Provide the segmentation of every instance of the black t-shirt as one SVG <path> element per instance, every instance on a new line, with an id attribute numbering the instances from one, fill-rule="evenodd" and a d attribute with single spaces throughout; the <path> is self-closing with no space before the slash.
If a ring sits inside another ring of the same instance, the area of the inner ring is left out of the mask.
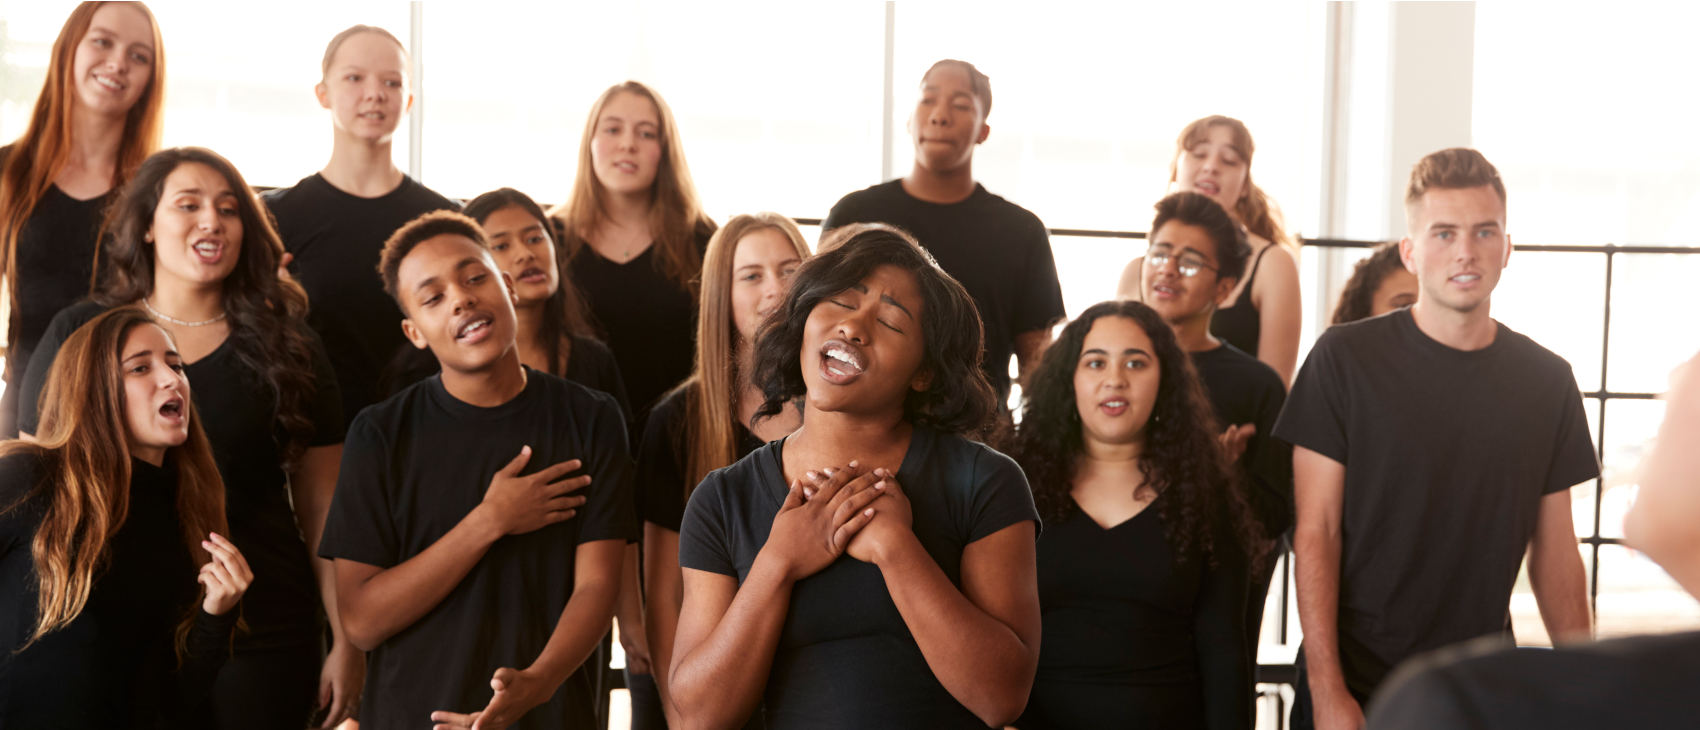
<path id="1" fill-rule="evenodd" d="M 569 357 L 565 373 L 557 373 L 567 379 L 613 396 L 621 408 L 622 415 L 629 419 L 631 415 L 630 403 L 614 357 L 608 347 L 595 338 L 571 336 Z M 440 363 L 428 349 L 420 349 L 408 345 L 400 350 L 383 377 L 386 396 L 393 395 L 411 385 L 440 372 Z"/>
<path id="2" fill-rule="evenodd" d="M 895 225 L 913 234 L 948 274 L 957 279 L 974 299 L 984 324 L 985 350 L 983 366 L 1001 402 L 1010 389 L 1009 367 L 1016 335 L 1047 328 L 1065 315 L 1059 280 L 1046 228 L 1034 214 L 988 191 L 978 183 L 969 198 L 953 204 L 931 203 L 914 198 L 903 190 L 900 178 L 846 195 L 831 210 L 823 223 L 823 232 L 849 223 L 878 222 Z"/>
<path id="3" fill-rule="evenodd" d="M 87 200 L 77 200 L 62 192 L 57 185 L 50 185 L 17 234 L 15 269 L 7 274 L 7 285 L 14 290 L 13 308 L 9 320 L 5 375 L 5 383 L 14 386 L 23 381 L 31 356 L 51 320 L 62 309 L 89 295 L 104 210 L 117 195 L 116 190 Z M 10 386 L 0 398 L 0 439 L 17 435 L 18 394 Z M 0 162 L 6 158 L 12 147 L 0 148 Z"/>
<path id="4" fill-rule="evenodd" d="M 639 519 L 676 532 L 680 529 L 685 510 L 687 490 L 696 487 L 686 475 L 689 461 L 688 434 L 691 427 L 687 392 L 680 387 L 667 394 L 652 408 L 638 453 L 635 482 Z M 736 457 L 740 459 L 764 444 L 740 423 L 736 428 Z"/>
<path id="5" fill-rule="evenodd" d="M 764 693 L 765 720 L 768 728 L 983 728 L 984 724 L 951 696 L 932 673 L 892 599 L 879 568 L 844 555 L 822 571 L 796 583 Z M 896 478 L 913 504 L 913 528 L 923 547 L 959 588 L 962 553 L 968 544 L 1037 515 L 1025 478 L 1012 460 L 982 444 L 917 427 Z M 782 473 L 783 439 L 759 448 L 731 466 L 710 473 L 694 491 L 687 506 L 680 537 L 680 566 L 735 577 L 742 583 L 769 534 L 773 520 L 789 489 Z"/>
<path id="6" fill-rule="evenodd" d="M 1700 674 L 1700 632 L 1612 640 L 1555 650 L 1528 648 L 1495 650 L 1487 643 L 1440 651 L 1403 666 L 1389 681 L 1385 690 L 1368 709 L 1368 730 L 1412 730 L 1438 728 L 1457 730 L 1552 730 L 1612 728 L 1690 728 L 1696 725 L 1694 681 Z"/>
<path id="7" fill-rule="evenodd" d="M 1250 671 L 1243 624 L 1248 578 L 1246 559 L 1225 549 L 1213 568 L 1200 554 L 1180 563 L 1167 536 L 1161 497 L 1129 519 L 1106 529 L 1078 508 L 1062 522 L 1048 525 L 1037 546 L 1039 590 L 1044 621 L 1038 672 L 1026 711 L 1017 725 L 1024 730 L 1045 728 L 1119 727 L 1242 729 L 1251 726 Z"/>
<path id="8" fill-rule="evenodd" d="M 374 198 L 364 198 L 342 191 L 315 172 L 292 187 L 269 191 L 262 197 L 276 221 L 285 249 L 294 256 L 290 271 L 305 290 L 311 303 L 309 323 L 322 339 L 341 387 L 343 419 L 349 423 L 361 409 L 382 399 L 379 378 L 405 341 L 399 323 L 403 316 L 392 298 L 384 292 L 376 269 L 384 242 L 401 226 L 427 212 L 443 209 L 458 210 L 458 205 L 408 177 L 390 193 Z"/>
<path id="9" fill-rule="evenodd" d="M 1350 689 L 1370 695 L 1394 665 L 1417 653 L 1506 630 L 1510 594 L 1535 527 L 1542 498 L 1599 475 L 1578 386 L 1566 361 L 1500 324 L 1493 344 L 1476 352 L 1452 349 L 1422 334 L 1408 309 L 1330 328 L 1320 336 L 1300 370 L 1275 430 L 1276 437 L 1342 463 L 1345 469 L 1338 618 L 1341 664 Z"/>
<path id="10" fill-rule="evenodd" d="M 246 366 L 236 353 L 234 338 L 227 338 L 215 351 L 185 366 L 198 416 L 209 439 L 224 485 L 231 538 L 242 552 L 258 579 L 243 598 L 244 616 L 249 630 L 238 637 L 237 649 L 311 643 L 317 639 L 320 597 L 309 554 L 296 520 L 286 472 L 282 469 L 282 444 L 287 437 L 278 422 L 272 393 L 261 374 Z M 53 320 L 32 359 L 26 379 L 20 384 L 21 404 L 19 426 L 24 432 L 35 433 L 39 424 L 39 399 L 59 348 L 76 329 L 108 309 L 98 303 L 82 301 L 64 310 Z M 314 382 L 309 414 L 315 428 L 309 446 L 326 446 L 342 443 L 343 431 L 337 382 L 317 337 L 304 326 L 300 326 L 312 349 Z"/>
<path id="11" fill-rule="evenodd" d="M 127 515 L 108 546 L 83 610 L 66 626 L 44 636 L 23 652 L 15 653 L 33 631 L 37 616 L 38 586 L 30 545 L 46 514 L 49 493 L 34 490 L 47 474 L 42 455 L 26 451 L 0 459 L 0 568 L 0 728 L 169 728 L 210 726 L 210 698 L 214 674 L 225 659 L 237 609 L 215 618 L 198 608 L 197 566 L 185 544 L 176 504 L 176 471 L 133 460 Z M 181 665 L 177 659 L 175 634 L 183 618 L 194 615 Z"/>
<path id="12" fill-rule="evenodd" d="M 599 255 L 588 243 L 582 243 L 568 265 L 571 276 L 616 361 L 634 413 L 630 434 L 635 441 L 641 434 L 649 411 L 660 397 L 689 376 L 695 355 L 698 298 L 662 273 L 656 260 L 654 245 L 623 265 Z M 707 237 L 695 241 L 699 251 L 706 249 Z"/>
<path id="13" fill-rule="evenodd" d="M 570 459 L 582 459 L 593 482 L 577 493 L 589 498 L 572 520 L 498 540 L 449 594 L 426 615 L 370 651 L 361 719 L 363 729 L 418 728 L 434 710 L 470 712 L 482 709 L 491 699 L 490 678 L 499 667 L 529 667 L 552 635 L 573 591 L 576 546 L 590 541 L 636 539 L 629 492 L 630 466 L 622 417 L 611 396 L 529 368 L 526 388 L 510 402 L 488 408 L 470 405 L 450 395 L 435 375 L 362 412 L 350 427 L 337 489 L 321 540 L 320 556 L 389 568 L 408 560 L 437 542 L 481 502 L 493 476 L 529 444 L 533 453 L 522 473 L 529 474 Z M 530 711 L 515 728 L 589 728 L 593 722 L 592 667 L 580 666 L 548 702 Z"/>
<path id="14" fill-rule="evenodd" d="M 1239 461 L 1242 472 L 1248 479 L 1247 492 L 1252 509 L 1268 538 L 1279 535 L 1292 525 L 1293 513 L 1291 446 L 1274 438 L 1275 423 L 1287 394 L 1284 384 L 1273 369 L 1225 341 L 1220 346 L 1209 350 L 1189 353 L 1222 427 L 1252 423 L 1256 429 Z"/>

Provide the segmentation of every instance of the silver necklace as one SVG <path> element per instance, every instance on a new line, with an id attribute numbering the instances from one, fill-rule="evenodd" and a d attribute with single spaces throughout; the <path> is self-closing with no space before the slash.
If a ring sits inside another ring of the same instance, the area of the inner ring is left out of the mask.
<path id="1" fill-rule="evenodd" d="M 160 312 L 151 305 L 145 296 L 141 301 L 145 309 L 154 317 L 179 326 L 188 327 L 202 327 L 220 322 L 226 318 L 228 312 L 223 312 L 212 318 L 200 321 L 188 321 L 175 318 Z"/>

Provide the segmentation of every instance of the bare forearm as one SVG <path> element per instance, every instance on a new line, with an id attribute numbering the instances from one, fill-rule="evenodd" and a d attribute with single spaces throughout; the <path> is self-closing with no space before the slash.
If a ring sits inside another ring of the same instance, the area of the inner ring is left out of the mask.
<path id="1" fill-rule="evenodd" d="M 1593 633 L 1592 618 L 1587 595 L 1585 571 L 1579 554 L 1572 541 L 1554 539 L 1550 545 L 1540 545 L 1531 553 L 1529 564 L 1529 578 L 1544 625 L 1555 644 L 1591 640 Z"/>
<path id="2" fill-rule="evenodd" d="M 917 540 L 911 537 L 878 561 L 889 593 L 935 676 L 956 699 L 990 726 L 1011 723 L 1025 705 L 1035 675 L 1039 646 L 1025 643 L 1015 629 L 982 610 L 959 591 Z"/>
<path id="3" fill-rule="evenodd" d="M 302 468 L 290 475 L 291 492 L 298 526 L 301 530 L 319 589 L 322 603 L 332 630 L 334 643 L 346 640 L 338 609 L 334 562 L 317 556 L 333 493 L 341 449 L 337 446 L 311 449 L 304 456 L 305 462 Z"/>
<path id="4" fill-rule="evenodd" d="M 636 542 L 624 545 L 622 563 L 619 575 L 619 593 L 614 613 L 617 620 L 622 644 L 647 653 L 648 644 L 644 629 L 643 598 L 639 585 L 638 546 Z M 633 657 L 628 650 L 627 666 L 630 670 Z"/>
<path id="5" fill-rule="evenodd" d="M 759 556 L 720 620 L 702 641 L 693 647 L 681 647 L 683 653 L 675 659 L 668 679 L 675 708 L 688 727 L 723 727 L 739 724 L 754 712 L 767 681 L 791 597 L 793 583 L 779 567 Z"/>
<path id="6" fill-rule="evenodd" d="M 575 572 L 577 576 L 572 593 L 549 640 L 529 669 L 540 673 L 556 687 L 584 662 L 605 634 L 620 592 L 619 579 L 625 546 L 624 540 L 601 540 L 578 545 Z"/>
<path id="7" fill-rule="evenodd" d="M 343 625 L 350 641 L 363 650 L 370 651 L 383 641 L 417 621 L 438 605 L 467 575 L 502 533 L 480 509 L 474 509 L 443 537 L 416 556 L 361 581 L 338 580 L 338 600 Z"/>
<path id="8" fill-rule="evenodd" d="M 644 626 L 647 636 L 654 678 L 663 707 L 671 719 L 677 715 L 672 704 L 668 677 L 682 602 L 682 581 L 677 554 L 678 534 L 651 523 L 645 525 L 644 570 L 644 581 L 646 600 L 644 607 Z M 678 724 L 676 719 L 669 724 Z"/>
<path id="9" fill-rule="evenodd" d="M 1338 605 L 1341 547 L 1339 534 L 1303 528 L 1295 531 L 1294 539 L 1297 600 L 1304 639 L 1303 644 L 1310 687 L 1331 691 L 1345 689 L 1345 683 L 1338 652 Z"/>

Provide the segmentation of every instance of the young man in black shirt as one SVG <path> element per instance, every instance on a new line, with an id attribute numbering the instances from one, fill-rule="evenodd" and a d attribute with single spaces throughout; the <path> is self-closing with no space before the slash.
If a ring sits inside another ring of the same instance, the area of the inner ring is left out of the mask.
<path id="1" fill-rule="evenodd" d="M 1179 345 L 1187 351 L 1205 386 L 1218 420 L 1226 427 L 1220 438 L 1239 463 L 1248 501 L 1267 542 L 1254 548 L 1266 552 L 1291 524 L 1291 449 L 1270 437 L 1287 392 L 1279 375 L 1270 367 L 1211 334 L 1209 322 L 1218 305 L 1235 289 L 1251 251 L 1242 228 L 1213 199 L 1198 193 L 1184 192 L 1171 195 L 1157 203 L 1150 244 L 1141 273 L 1141 300 L 1152 307 L 1175 331 Z M 1266 593 L 1275 560 L 1259 560 L 1248 595 L 1246 637 L 1255 659 Z"/>
<path id="2" fill-rule="evenodd" d="M 1400 243 L 1402 261 L 1419 277 L 1418 300 L 1410 309 L 1331 328 L 1318 339 L 1297 377 L 1274 434 L 1293 445 L 1297 521 L 1294 538 L 1300 618 L 1305 632 L 1292 727 L 1357 728 L 1363 723 L 1362 707 L 1395 665 L 1417 653 L 1507 631 L 1509 599 L 1523 556 L 1547 631 L 1558 642 L 1589 637 L 1591 620 L 1571 513 L 1570 487 L 1599 474 L 1575 377 L 1566 361 L 1489 317 L 1490 296 L 1510 256 L 1504 186 L 1493 166 L 1474 149 L 1447 149 L 1428 155 L 1415 166 L 1406 198 L 1408 234 Z"/>
<path id="3" fill-rule="evenodd" d="M 401 327 L 414 346 L 431 349 L 442 372 L 363 412 L 350 427 L 337 489 L 319 552 L 336 561 L 341 618 L 351 640 L 371 653 L 361 723 L 366 728 L 414 728 L 430 721 L 446 727 L 495 726 L 583 728 L 593 724 L 592 676 L 583 661 L 607 630 L 613 611 L 625 542 L 636 536 L 628 491 L 629 468 L 621 410 L 611 397 L 520 364 L 511 288 L 483 246 L 477 224 L 458 214 L 439 210 L 402 227 L 386 244 L 379 267 L 386 287 L 406 314 Z"/>
<path id="4" fill-rule="evenodd" d="M 921 96 L 908 125 L 916 151 L 910 175 L 846 195 L 834 206 L 822 224 L 823 233 L 846 224 L 868 222 L 889 223 L 910 232 L 946 272 L 961 283 L 975 301 L 984 325 L 985 354 L 982 366 L 1002 404 L 1010 390 L 1009 361 L 1013 353 L 1023 374 L 1037 363 L 1039 354 L 1050 339 L 1050 327 L 1064 316 L 1062 296 L 1046 228 L 1034 214 L 990 192 L 972 178 L 972 159 L 976 147 L 990 135 L 987 122 L 992 100 L 988 78 L 971 64 L 957 59 L 936 62 L 922 78 Z"/>
<path id="5" fill-rule="evenodd" d="M 1440 727 L 1491 730 L 1629 727 L 1662 729 L 1694 725 L 1693 678 L 1700 675 L 1700 631 L 1668 635 L 1635 637 L 1552 651 L 1473 646 L 1457 651 L 1442 651 L 1404 666 L 1369 710 L 1368 726 L 1377 730 L 1411 730 Z M 1678 370 L 1667 398 L 1666 417 L 1655 446 L 1642 465 L 1637 501 L 1625 521 L 1626 542 L 1661 565 L 1689 594 L 1700 597 L 1700 514 L 1700 355 Z"/>

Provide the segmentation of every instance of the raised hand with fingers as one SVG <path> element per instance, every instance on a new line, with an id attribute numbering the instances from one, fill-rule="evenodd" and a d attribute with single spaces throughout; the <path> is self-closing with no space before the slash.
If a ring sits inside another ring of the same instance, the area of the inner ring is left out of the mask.
<path id="1" fill-rule="evenodd" d="M 841 555 L 855 535 L 866 526 L 879 509 L 872 504 L 881 494 L 871 488 L 877 479 L 871 474 L 862 474 L 853 461 L 849 468 L 813 471 L 791 485 L 786 499 L 775 518 L 767 543 L 762 550 L 784 561 L 786 575 L 793 580 L 804 578 L 825 568 Z"/>
<path id="2" fill-rule="evenodd" d="M 236 605 L 253 580 L 253 575 L 245 559 L 236 546 L 224 537 L 215 532 L 209 534 L 207 539 L 202 541 L 202 547 L 209 552 L 211 559 L 201 567 L 197 580 L 206 589 L 201 608 L 209 615 L 223 615 Z"/>
<path id="3" fill-rule="evenodd" d="M 581 468 L 581 460 L 574 459 L 558 463 L 525 476 L 518 475 L 530 460 L 533 451 L 526 445 L 516 457 L 494 475 L 480 508 L 486 510 L 504 535 L 524 534 L 572 518 L 586 501 L 586 497 L 572 494 L 591 483 L 590 475 L 566 478 L 568 474 Z"/>
<path id="4" fill-rule="evenodd" d="M 365 654 L 346 641 L 335 643 L 327 655 L 321 670 L 317 709 L 325 711 L 324 721 L 318 726 L 326 730 L 336 727 L 351 716 L 358 704 L 365 676 Z"/>
<path id="5" fill-rule="evenodd" d="M 896 480 L 895 474 L 885 468 L 877 468 L 866 476 L 872 480 L 868 490 L 883 498 L 880 503 L 879 514 L 847 545 L 847 551 L 854 559 L 877 564 L 881 555 L 899 539 L 914 539 L 912 505 Z"/>
<path id="6" fill-rule="evenodd" d="M 1219 437 L 1230 462 L 1237 461 L 1246 451 L 1249 439 L 1256 434 L 1256 423 L 1246 423 L 1237 425 L 1229 425 Z"/>
<path id="7" fill-rule="evenodd" d="M 493 697 L 486 707 L 479 711 L 465 714 L 443 711 L 432 712 L 433 730 L 501 730 L 519 721 L 526 713 L 549 699 L 558 685 L 544 679 L 528 669 L 501 668 L 497 670 L 491 681 Z"/>

